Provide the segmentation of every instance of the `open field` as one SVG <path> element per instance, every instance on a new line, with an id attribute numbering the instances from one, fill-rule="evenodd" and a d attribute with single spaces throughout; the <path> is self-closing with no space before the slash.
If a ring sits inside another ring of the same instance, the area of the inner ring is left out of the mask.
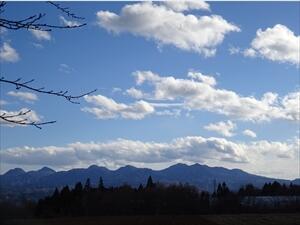
<path id="1" fill-rule="evenodd" d="M 25 219 L 7 220 L 1 224 L 8 225 L 300 225 L 300 214 L 242 214 L 240 215 L 210 215 L 188 216 L 114 216 L 91 217 L 73 218 L 42 219 Z"/>

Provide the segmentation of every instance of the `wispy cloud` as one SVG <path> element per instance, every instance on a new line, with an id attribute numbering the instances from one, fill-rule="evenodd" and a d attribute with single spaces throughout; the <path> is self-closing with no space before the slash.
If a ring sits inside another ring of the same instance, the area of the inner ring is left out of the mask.
<path id="1" fill-rule="evenodd" d="M 49 41 L 51 40 L 51 36 L 49 32 L 47 31 L 35 30 L 31 29 L 29 30 L 32 34 L 37 40 L 41 41 L 46 40 L 44 41 Z"/>
<path id="2" fill-rule="evenodd" d="M 9 91 L 7 94 L 7 95 L 15 97 L 23 101 L 29 102 L 33 102 L 37 100 L 38 100 L 38 96 L 35 94 L 30 92 L 16 91 Z"/>
<path id="3" fill-rule="evenodd" d="M 95 95 L 91 96 L 85 96 L 84 98 L 87 102 L 92 104 L 97 107 L 86 107 L 82 108 L 82 111 L 91 113 L 97 117 L 95 118 L 102 119 L 111 119 L 120 118 L 138 120 L 142 119 L 151 114 L 155 111 L 154 107 L 146 101 L 137 101 L 131 104 L 118 103 L 112 99 L 106 97 L 102 95 Z"/>

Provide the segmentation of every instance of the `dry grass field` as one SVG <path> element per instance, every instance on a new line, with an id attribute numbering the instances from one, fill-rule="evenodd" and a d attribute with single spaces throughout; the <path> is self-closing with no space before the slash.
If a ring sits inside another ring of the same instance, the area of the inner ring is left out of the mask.
<path id="1" fill-rule="evenodd" d="M 1 221 L 3 225 L 300 225 L 300 214 L 243 214 L 241 215 L 210 215 L 188 216 L 114 216 L 91 217 L 73 218 L 42 219 L 21 219 Z"/>

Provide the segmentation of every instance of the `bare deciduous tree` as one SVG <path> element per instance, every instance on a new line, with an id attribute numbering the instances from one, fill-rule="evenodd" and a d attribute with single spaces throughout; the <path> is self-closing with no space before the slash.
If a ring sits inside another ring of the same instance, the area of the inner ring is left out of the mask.
<path id="1" fill-rule="evenodd" d="M 20 20 L 15 20 L 7 18 L 3 18 L 2 16 L 5 11 L 6 6 L 6 2 L 2 1 L 0 3 L 0 28 L 5 28 L 11 30 L 17 30 L 24 29 L 31 30 L 50 31 L 53 29 L 70 29 L 82 27 L 86 25 L 86 23 L 79 23 L 77 22 L 70 25 L 57 25 L 46 23 L 41 23 L 42 19 L 46 17 L 46 13 L 40 13 L 29 16 Z M 0 77 L 0 84 L 9 84 L 14 85 L 17 90 L 23 88 L 35 92 L 64 98 L 68 101 L 75 104 L 80 104 L 77 100 L 96 91 L 96 90 L 91 91 L 78 95 L 72 95 L 67 91 L 58 91 L 48 90 L 43 87 L 38 88 L 31 85 L 35 80 L 22 81 L 22 77 L 15 80 L 6 79 L 5 77 Z M 52 124 L 57 121 L 45 121 L 47 122 L 31 121 L 25 117 L 33 111 L 29 110 L 22 110 L 18 112 L 8 112 L 1 110 L 0 117 L 0 121 L 11 124 L 22 125 L 29 125 L 41 129 L 41 125 Z M 71 18 L 80 20 L 84 20 L 84 18 L 76 15 L 76 14 L 71 12 L 68 7 L 62 7 L 60 4 L 49 1 L 45 3 L 55 7 L 59 11 Z"/>
<path id="2" fill-rule="evenodd" d="M 27 17 L 20 20 L 15 20 L 7 18 L 0 18 L 0 27 L 1 27 L 12 30 L 26 29 L 37 30 L 46 31 L 50 31 L 55 28 L 56 29 L 67 29 L 78 28 L 86 25 L 86 23 L 78 23 L 70 25 L 57 25 L 45 23 L 40 22 L 47 15 L 44 13 L 39 13 Z M 46 2 L 49 4 L 53 6 L 60 11 L 70 17 L 77 19 L 83 20 L 85 18 L 77 16 L 73 13 L 69 11 L 69 8 L 65 7 L 61 7 L 60 4 L 52 2 Z M 2 1 L 0 3 L 0 14 L 3 14 L 5 10 L 6 2 Z"/>

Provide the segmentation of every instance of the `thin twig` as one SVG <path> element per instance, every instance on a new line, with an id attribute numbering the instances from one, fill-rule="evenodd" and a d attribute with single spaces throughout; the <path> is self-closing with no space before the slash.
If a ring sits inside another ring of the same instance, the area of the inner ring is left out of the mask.
<path id="1" fill-rule="evenodd" d="M 80 104 L 79 102 L 75 101 L 74 100 L 78 99 L 95 92 L 98 90 L 96 89 L 91 91 L 75 96 L 68 94 L 68 91 L 59 91 L 47 90 L 43 90 L 45 89 L 44 87 L 38 88 L 37 88 L 27 85 L 34 82 L 34 79 L 24 82 L 23 83 L 21 78 L 19 78 L 15 80 L 8 80 L 3 77 L 1 77 L 0 80 L 0 82 L 7 83 L 15 85 L 16 89 L 20 89 L 23 88 L 40 93 L 58 96 L 64 98 L 70 102 L 76 104 Z"/>
<path id="2" fill-rule="evenodd" d="M 46 31 L 50 31 L 53 29 L 72 29 L 82 27 L 86 25 L 86 23 L 70 25 L 56 25 L 44 23 L 40 23 L 40 20 L 46 16 L 47 15 L 43 13 L 39 13 L 28 17 L 21 20 L 14 20 L 0 17 L 0 27 L 3 27 L 7 29 L 13 30 L 26 29 L 37 30 Z M 46 2 L 54 6 L 59 10 L 71 17 L 78 19 L 85 19 L 82 17 L 76 16 L 75 14 L 69 11 L 69 8 L 65 7 L 61 7 L 59 4 L 51 2 Z M 0 13 L 3 13 L 6 5 L 5 1 L 1 1 L 0 4 Z"/>
<path id="3" fill-rule="evenodd" d="M 56 123 L 56 121 L 39 122 L 35 121 L 28 121 L 28 119 L 24 118 L 21 117 L 26 115 L 32 111 L 30 110 L 26 110 L 28 111 L 20 111 L 19 113 L 13 114 L 2 113 L 0 116 L 0 119 L 9 123 L 11 123 L 19 125 L 23 125 L 28 126 L 26 125 L 37 127 L 35 128 L 42 129 L 43 124 L 44 125 Z"/>
<path id="4" fill-rule="evenodd" d="M 75 13 L 70 12 L 68 7 L 63 7 L 59 4 L 51 1 L 47 1 L 47 3 L 52 5 L 64 13 L 68 16 L 76 19 L 81 19 L 81 20 L 85 19 L 85 18 L 77 16 Z"/>

